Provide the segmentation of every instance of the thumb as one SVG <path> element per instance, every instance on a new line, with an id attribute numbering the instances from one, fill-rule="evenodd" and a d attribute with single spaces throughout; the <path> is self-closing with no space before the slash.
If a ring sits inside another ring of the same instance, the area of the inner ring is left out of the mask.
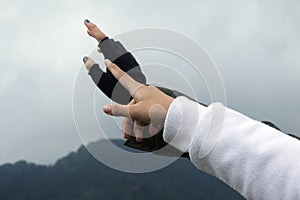
<path id="1" fill-rule="evenodd" d="M 130 105 L 113 104 L 108 104 L 103 107 L 103 110 L 106 114 L 114 116 L 121 116 L 129 118 L 131 118 L 130 116 L 129 109 Z"/>

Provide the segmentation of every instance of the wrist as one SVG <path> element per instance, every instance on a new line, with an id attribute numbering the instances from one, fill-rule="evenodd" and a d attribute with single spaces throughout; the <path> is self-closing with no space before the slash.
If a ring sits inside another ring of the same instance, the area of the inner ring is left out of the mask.
<path id="1" fill-rule="evenodd" d="M 175 99 L 173 97 L 167 96 L 167 98 L 165 102 L 166 102 L 164 107 L 166 111 L 167 113 L 172 103 Z"/>
<path id="2" fill-rule="evenodd" d="M 101 42 L 107 38 L 109 38 L 104 34 L 100 34 L 94 38 L 100 43 Z"/>
<path id="3" fill-rule="evenodd" d="M 170 105 L 167 114 L 164 126 L 164 131 L 163 135 L 164 141 L 183 152 L 188 152 L 189 146 L 195 132 L 197 125 L 199 119 L 205 108 L 205 107 L 195 102 L 190 100 L 186 97 L 180 96 L 175 99 Z"/>

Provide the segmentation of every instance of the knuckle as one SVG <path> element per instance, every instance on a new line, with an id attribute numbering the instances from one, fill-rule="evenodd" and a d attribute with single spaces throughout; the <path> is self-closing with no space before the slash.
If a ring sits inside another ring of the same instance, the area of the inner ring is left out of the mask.
<path id="1" fill-rule="evenodd" d="M 96 25 L 91 23 L 90 26 L 90 28 L 95 28 L 96 26 Z"/>
<path id="2" fill-rule="evenodd" d="M 131 108 L 129 111 L 130 116 L 133 121 L 137 119 L 138 119 L 138 113 L 134 110 L 136 109 Z"/>
<path id="3" fill-rule="evenodd" d="M 148 88 L 150 90 L 153 92 L 159 91 L 158 90 L 155 86 L 151 85 L 149 85 Z"/>

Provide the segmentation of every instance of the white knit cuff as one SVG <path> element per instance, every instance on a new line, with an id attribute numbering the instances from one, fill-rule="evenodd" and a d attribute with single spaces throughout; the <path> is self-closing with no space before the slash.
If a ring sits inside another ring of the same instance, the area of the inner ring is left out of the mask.
<path id="1" fill-rule="evenodd" d="M 166 142 L 179 150 L 183 152 L 187 152 L 193 139 L 194 135 L 197 131 L 197 125 L 201 115 L 205 109 L 205 107 L 183 96 L 180 96 L 175 99 L 170 106 L 167 114 L 164 126 L 163 138 Z"/>

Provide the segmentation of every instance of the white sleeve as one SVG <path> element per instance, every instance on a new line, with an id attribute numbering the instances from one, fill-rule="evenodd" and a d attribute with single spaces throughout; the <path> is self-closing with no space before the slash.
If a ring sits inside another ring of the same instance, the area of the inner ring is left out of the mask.
<path id="1" fill-rule="evenodd" d="M 192 163 L 201 170 L 215 176 L 236 190 L 247 199 L 270 199 L 274 200 L 279 199 L 300 199 L 300 141 L 285 134 L 258 121 L 249 118 L 242 114 L 228 108 L 223 107 L 224 120 L 217 124 L 212 120 L 217 116 L 222 115 L 222 104 L 218 103 L 213 103 L 208 108 L 201 105 L 184 97 L 178 97 L 171 104 L 167 114 L 163 136 L 165 141 L 183 152 L 189 152 Z M 212 140 L 209 134 L 215 134 L 217 129 L 218 135 L 213 135 L 214 140 Z M 216 128 L 221 124 L 220 129 Z"/>

